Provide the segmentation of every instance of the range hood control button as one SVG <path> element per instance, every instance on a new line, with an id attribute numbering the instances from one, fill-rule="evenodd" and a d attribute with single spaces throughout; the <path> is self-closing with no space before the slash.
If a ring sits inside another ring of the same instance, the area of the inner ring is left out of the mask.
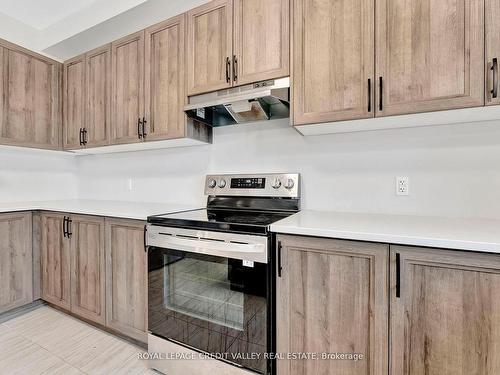
<path id="1" fill-rule="evenodd" d="M 273 183 L 272 186 L 275 190 L 276 189 L 280 188 L 282 184 L 281 185 L 281 181 L 277 178 L 276 178 Z"/>
<path id="2" fill-rule="evenodd" d="M 222 178 L 219 182 L 218 186 L 220 187 L 218 188 L 224 188 L 226 185 L 226 181 L 223 179 Z"/>
<path id="3" fill-rule="evenodd" d="M 283 186 L 287 189 L 290 190 L 294 187 L 295 183 L 294 185 L 294 180 L 292 179 L 288 179 L 285 185 Z"/>
<path id="4" fill-rule="evenodd" d="M 208 187 L 211 188 L 215 188 L 217 185 L 217 183 L 215 179 L 211 179 L 208 183 Z"/>

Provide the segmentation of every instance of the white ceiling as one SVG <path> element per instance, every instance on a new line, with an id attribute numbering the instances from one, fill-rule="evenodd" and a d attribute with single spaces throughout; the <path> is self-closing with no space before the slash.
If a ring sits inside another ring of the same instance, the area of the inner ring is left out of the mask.
<path id="1" fill-rule="evenodd" d="M 98 2 L 98 0 L 45 0 L 41 1 L 31 0 L 0 0 L 0 12 L 28 26 L 40 31 L 62 20 L 70 15 L 78 12 L 87 7 L 93 3 Z"/>
<path id="2" fill-rule="evenodd" d="M 134 8 L 148 0 L 0 0 L 0 37 L 28 48 L 40 52 L 56 44 Z"/>

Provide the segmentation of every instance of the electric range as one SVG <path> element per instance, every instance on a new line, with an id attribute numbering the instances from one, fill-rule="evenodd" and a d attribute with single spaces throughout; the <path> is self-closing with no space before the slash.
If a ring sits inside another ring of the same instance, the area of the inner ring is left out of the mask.
<path id="1" fill-rule="evenodd" d="M 263 174 L 259 175 L 208 175 L 205 181 L 205 193 L 208 197 L 206 208 L 149 217 L 146 234 L 146 243 L 148 251 L 148 329 L 149 352 L 189 353 L 191 360 L 151 360 L 151 367 L 170 375 L 225 373 L 239 375 L 257 373 L 270 375 L 275 373 L 275 363 L 269 354 L 275 352 L 274 312 L 275 271 L 274 236 L 269 230 L 269 225 L 299 211 L 300 205 L 300 183 L 298 174 Z"/>

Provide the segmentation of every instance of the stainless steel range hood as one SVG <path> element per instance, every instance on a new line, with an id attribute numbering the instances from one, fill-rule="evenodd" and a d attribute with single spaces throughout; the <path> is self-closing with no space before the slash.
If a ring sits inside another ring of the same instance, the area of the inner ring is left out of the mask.
<path id="1" fill-rule="evenodd" d="M 251 122 L 284 118 L 289 117 L 289 99 L 290 79 L 288 77 L 280 79 L 265 81 L 247 85 L 189 97 L 189 103 L 185 108 L 185 112 L 190 118 L 214 127 Z"/>

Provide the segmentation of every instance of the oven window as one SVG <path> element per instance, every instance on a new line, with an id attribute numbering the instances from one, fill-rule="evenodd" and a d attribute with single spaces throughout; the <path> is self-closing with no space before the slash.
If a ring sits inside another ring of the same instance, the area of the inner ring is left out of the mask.
<path id="1" fill-rule="evenodd" d="M 266 363 L 264 356 L 267 345 L 267 265 L 258 263 L 243 264 L 243 260 L 239 260 L 165 249 L 149 248 L 149 329 L 152 333 L 208 353 L 224 354 L 227 360 L 262 373 L 266 373 Z M 249 353 L 259 353 L 261 360 L 250 359 Z"/>
<path id="2" fill-rule="evenodd" d="M 244 329 L 244 295 L 239 285 L 232 285 L 229 279 L 229 263 L 227 258 L 214 258 L 209 256 L 189 257 L 185 255 L 170 255 L 164 254 L 164 264 L 169 265 L 164 269 L 164 293 L 163 300 L 165 309 L 212 323 L 241 331 Z"/>

